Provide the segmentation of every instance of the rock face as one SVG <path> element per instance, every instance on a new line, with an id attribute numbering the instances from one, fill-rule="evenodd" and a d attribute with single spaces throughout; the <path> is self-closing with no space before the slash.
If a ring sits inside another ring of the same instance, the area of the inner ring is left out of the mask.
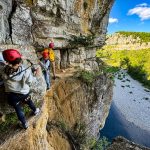
<path id="1" fill-rule="evenodd" d="M 75 67 L 79 66 L 80 68 L 88 70 L 97 70 L 98 68 L 98 63 L 97 65 L 95 56 L 96 52 L 96 48 L 89 48 L 81 47 L 77 49 L 65 50 L 57 51 L 56 56 L 57 54 L 57 59 L 59 60 L 60 64 L 57 63 L 58 68 L 62 68 Z"/>
<path id="2" fill-rule="evenodd" d="M 0 13 L 1 11 L 0 20 L 1 20 L 0 27 L 0 43 L 5 44 L 26 45 L 24 46 L 34 45 L 36 49 L 43 47 L 47 47 L 51 39 L 53 39 L 58 50 L 55 51 L 57 56 L 56 63 L 57 68 L 66 68 L 71 65 L 89 69 L 93 68 L 97 68 L 96 64 L 94 63 L 95 59 L 91 59 L 91 57 L 95 56 L 96 48 L 87 48 L 83 47 L 79 48 L 68 49 L 68 38 L 69 40 L 73 34 L 78 37 L 81 35 L 91 35 L 95 37 L 93 45 L 101 47 L 104 44 L 108 21 L 108 16 L 114 0 L 107 0 L 103 1 L 97 0 L 69 0 L 71 1 L 57 0 L 59 1 L 53 0 L 50 1 L 46 0 L 8 0 L 0 0 Z"/>
<path id="3" fill-rule="evenodd" d="M 36 118 L 32 118 L 30 121 L 30 128 L 24 132 L 25 131 L 20 131 L 8 138 L 7 136 L 7 141 L 1 144 L 0 150 L 4 150 L 15 149 L 19 150 L 23 149 L 30 150 L 36 150 L 34 149 L 43 150 L 72 150 L 72 144 L 68 142 L 70 141 L 68 136 L 65 132 L 61 132 L 57 126 L 53 127 L 49 127 L 50 122 L 52 121 L 64 123 L 69 130 L 76 125 L 74 124 L 81 123 L 85 123 L 87 126 L 87 135 L 97 137 L 97 133 L 99 132 L 99 127 L 102 127 L 105 119 L 107 116 L 110 105 L 112 93 L 112 82 L 105 76 L 101 76 L 95 80 L 92 86 L 88 86 L 76 78 L 71 76 L 72 77 L 67 77 L 63 78 L 58 81 L 53 85 L 52 90 L 48 92 L 42 105 L 40 117 Z M 85 138 L 84 136 L 81 138 Z"/>
<path id="4" fill-rule="evenodd" d="M 2 1 L 2 0 L 0 2 L 0 43 L 6 43 L 9 39 L 10 31 L 9 22 L 9 18 L 12 8 L 12 1 L 10 0 L 11 1 L 6 0 Z"/>
<path id="5" fill-rule="evenodd" d="M 109 78 L 104 75 L 102 75 L 97 78 L 93 84 L 94 85 L 88 85 L 88 86 L 79 80 L 74 79 L 73 77 L 69 78 L 63 80 L 56 84 L 58 85 L 53 89 L 54 91 L 52 97 L 54 98 L 55 106 L 57 103 L 57 107 L 56 105 L 54 111 L 50 110 L 50 113 L 55 113 L 55 116 L 51 115 L 49 116 L 53 116 L 53 119 L 60 120 L 60 118 L 64 119 L 64 123 L 65 122 L 71 127 L 77 123 L 78 121 L 84 123 L 88 126 L 88 129 L 89 135 L 93 135 L 93 137 L 97 137 L 99 130 L 100 126 L 102 128 L 105 122 L 105 118 L 107 117 L 109 108 L 110 106 L 112 95 L 112 82 Z"/>
<path id="6" fill-rule="evenodd" d="M 95 56 L 97 44 L 100 48 L 104 44 L 107 25 L 108 23 L 108 16 L 114 0 L 59 0 L 0 0 L 0 51 L 10 48 L 18 49 L 26 58 L 30 59 L 33 63 L 37 64 L 38 58 L 36 54 L 37 49 L 46 47 L 53 38 L 56 48 L 55 52 L 56 56 L 56 67 L 65 69 L 69 67 L 79 67 L 86 70 L 98 70 L 98 65 Z M 38 103 L 40 100 L 41 114 L 37 117 L 29 119 L 30 128 L 25 131 L 15 129 L 13 133 L 9 129 L 8 134 L 2 135 L 1 134 L 0 143 L 1 141 L 0 150 L 20 150 L 24 149 L 29 150 L 71 150 L 74 145 L 69 142 L 70 137 L 56 126 L 51 127 L 51 121 L 60 122 L 65 122 L 69 129 L 73 127 L 80 122 L 85 122 L 87 129 L 87 135 L 97 137 L 99 130 L 103 125 L 108 113 L 110 105 L 112 93 L 112 83 L 108 76 L 106 75 L 99 76 L 91 86 L 89 86 L 77 79 L 73 77 L 56 80 L 54 85 L 51 90 L 47 94 L 43 102 L 43 97 L 45 89 L 45 83 L 42 74 L 39 74 L 38 83 L 33 83 L 32 88 L 34 91 L 32 95 L 34 101 Z M 88 47 L 82 46 L 78 47 L 68 47 L 68 39 L 70 39 L 72 35 L 78 36 L 85 35 L 85 36 L 90 35 L 94 36 L 94 43 Z M 0 118 L 3 111 L 6 114 L 13 111 L 9 109 L 4 109 L 2 105 L 0 105 Z M 1 95 L 3 100 L 3 105 L 5 100 L 5 95 Z"/>
<path id="7" fill-rule="evenodd" d="M 62 0 L 50 0 L 52 1 L 44 0 L 3 0 L 5 1 L 0 0 L 0 7 L 1 17 L 0 15 L 1 23 L 0 30 L 1 32 L 0 43 L 6 43 L 11 39 L 13 44 L 19 44 L 23 45 L 37 43 L 41 45 L 47 46 L 51 38 L 54 38 L 55 42 L 58 47 L 64 46 L 66 45 L 66 41 L 71 35 L 88 34 L 94 34 L 96 37 L 96 42 L 101 42 L 102 44 L 105 40 L 105 37 L 108 20 L 108 15 L 110 11 L 111 7 L 113 3 L 113 0 L 107 0 L 103 1 L 95 0 L 86 0 L 88 1 L 80 0 L 72 0 L 68 1 Z"/>
<path id="8" fill-rule="evenodd" d="M 23 45 L 31 45 L 33 43 L 32 28 L 33 23 L 32 20 L 30 13 L 30 9 L 29 7 L 25 7 L 21 5 L 18 8 L 18 4 L 15 9 L 15 11 L 13 15 L 12 14 L 11 23 L 12 32 L 11 36 L 12 40 L 12 44 Z"/>
<path id="9" fill-rule="evenodd" d="M 147 148 L 136 144 L 130 141 L 129 141 L 126 139 L 122 137 L 118 137 L 115 139 L 114 140 L 112 144 L 108 149 L 109 150 L 130 150 L 128 149 L 137 150 L 150 150 L 150 148 Z"/>

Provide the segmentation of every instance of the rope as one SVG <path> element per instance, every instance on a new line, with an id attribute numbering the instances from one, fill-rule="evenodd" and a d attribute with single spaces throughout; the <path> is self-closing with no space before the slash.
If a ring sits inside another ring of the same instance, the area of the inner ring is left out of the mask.
<path id="1" fill-rule="evenodd" d="M 11 79 L 16 76 L 25 71 L 31 67 L 35 65 L 39 65 L 38 64 L 34 64 L 28 59 L 26 59 L 28 63 L 29 62 L 31 65 L 26 68 L 23 70 L 10 77 L 4 80 L 6 81 Z"/>

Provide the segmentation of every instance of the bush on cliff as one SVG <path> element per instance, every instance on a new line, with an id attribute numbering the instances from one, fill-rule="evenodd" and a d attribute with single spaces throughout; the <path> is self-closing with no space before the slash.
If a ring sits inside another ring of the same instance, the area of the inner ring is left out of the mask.
<path id="1" fill-rule="evenodd" d="M 92 35 L 87 35 L 89 36 L 82 35 L 78 36 L 72 35 L 70 39 L 69 38 L 68 42 L 71 47 L 75 47 L 84 46 L 85 47 L 93 45 L 94 41 L 94 38 L 96 38 Z"/>
<path id="2" fill-rule="evenodd" d="M 102 73 L 100 71 L 90 72 L 92 71 L 81 70 L 80 72 L 79 70 L 77 77 L 82 81 L 88 85 L 91 85 L 93 83 L 97 76 L 98 76 Z"/>
<path id="3" fill-rule="evenodd" d="M 89 144 L 90 146 L 89 145 L 90 150 L 106 150 L 107 148 L 107 146 L 108 148 L 110 144 L 111 144 L 106 137 L 103 137 L 97 140 L 95 138 L 91 139 L 90 139 Z"/>

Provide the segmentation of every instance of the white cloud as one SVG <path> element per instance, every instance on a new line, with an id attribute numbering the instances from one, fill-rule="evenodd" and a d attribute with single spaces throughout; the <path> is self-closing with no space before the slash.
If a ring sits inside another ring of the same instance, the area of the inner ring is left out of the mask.
<path id="1" fill-rule="evenodd" d="M 136 6 L 140 6 L 143 7 L 144 6 L 145 7 L 149 5 L 147 3 L 143 3 Z"/>
<path id="2" fill-rule="evenodd" d="M 145 20 L 146 20 L 150 19 L 150 8 L 147 3 L 143 3 L 138 5 L 134 8 L 132 10 L 131 8 L 128 12 L 128 15 L 134 15 L 135 14 L 139 16 L 142 21 Z"/>
<path id="3" fill-rule="evenodd" d="M 118 19 L 116 18 L 109 18 L 109 23 L 118 23 Z"/>

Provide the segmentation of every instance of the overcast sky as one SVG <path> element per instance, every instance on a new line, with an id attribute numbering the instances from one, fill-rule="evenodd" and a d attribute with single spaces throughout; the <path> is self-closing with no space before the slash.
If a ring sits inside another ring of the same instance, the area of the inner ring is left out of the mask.
<path id="1" fill-rule="evenodd" d="M 108 34 L 115 33 L 113 32 L 120 31 L 135 31 L 146 32 L 150 32 L 150 0 L 124 0 L 126 1 L 120 0 L 116 0 L 111 11 L 109 21 L 108 30 Z"/>

